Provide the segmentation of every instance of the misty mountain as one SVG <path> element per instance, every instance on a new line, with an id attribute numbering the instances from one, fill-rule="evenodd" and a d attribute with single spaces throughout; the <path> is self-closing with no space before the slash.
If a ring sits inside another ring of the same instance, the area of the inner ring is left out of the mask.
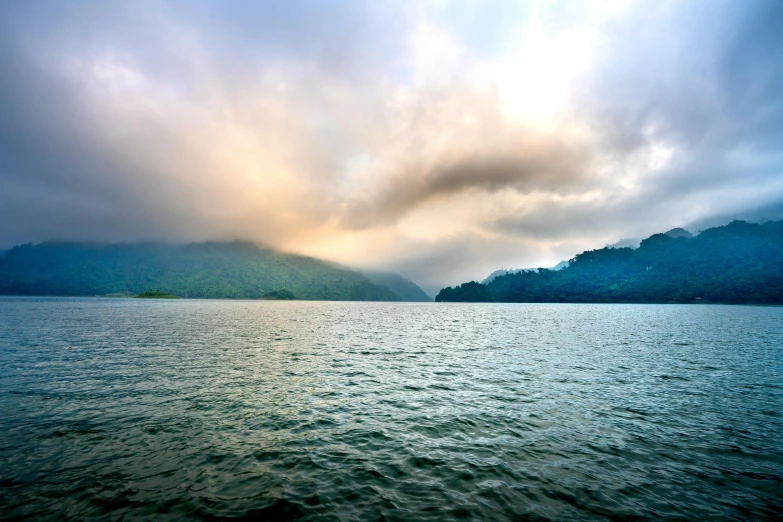
<path id="1" fill-rule="evenodd" d="M 783 202 L 779 202 L 741 212 L 725 213 L 720 215 L 703 218 L 688 224 L 685 228 L 695 231 L 722 226 L 736 220 L 754 223 L 764 223 L 770 221 L 774 221 L 783 220 Z"/>
<path id="2" fill-rule="evenodd" d="M 509 302 L 649 302 L 653 303 L 694 302 L 763 304 L 783 304 L 783 221 L 754 224 L 735 220 L 728 225 L 709 229 L 694 237 L 674 229 L 671 234 L 656 234 L 642 241 L 638 249 L 609 247 L 581 253 L 571 260 L 570 266 L 558 272 L 544 269 L 501 276 L 485 285 L 471 281 L 455 288 L 445 288 L 436 296 L 436 301 Z"/>
<path id="3" fill-rule="evenodd" d="M 630 248 L 634 249 L 639 247 L 641 240 L 640 238 L 625 238 L 615 243 L 606 245 L 606 248 L 611 248 L 615 249 L 624 248 Z"/>
<path id="4" fill-rule="evenodd" d="M 630 248 L 634 249 L 639 248 L 642 238 L 625 238 L 612 244 L 606 245 L 606 248 L 612 248 L 616 249 L 623 248 Z M 689 238 L 693 237 L 693 234 L 683 228 L 674 228 L 664 233 L 666 235 L 673 238 L 677 238 L 682 237 Z"/>
<path id="5" fill-rule="evenodd" d="M 481 281 L 481 284 L 487 284 L 492 281 L 498 277 L 505 275 L 518 273 L 528 271 L 536 271 L 542 268 L 526 268 L 524 269 L 503 269 L 497 270 L 492 272 L 488 277 Z M 557 271 L 569 266 L 569 261 L 561 261 L 553 267 L 547 269 Z"/>
<path id="6" fill-rule="evenodd" d="M 364 274 L 309 257 L 284 253 L 251 243 L 241 242 L 208 242 L 178 245 L 152 243 L 126 244 L 45 243 L 16 246 L 0 258 L 0 295 L 53 295 L 72 296 L 140 293 L 149 289 L 161 290 L 181 297 L 200 298 L 260 298 L 275 292 L 289 291 L 298 299 L 321 300 L 368 300 L 391 301 L 407 299 L 385 286 L 373 283 Z M 396 285 L 404 289 L 406 296 L 413 293 L 414 283 Z"/>
<path id="7" fill-rule="evenodd" d="M 433 299 L 425 293 L 420 287 L 413 282 L 395 273 L 363 270 L 361 274 L 368 278 L 373 284 L 385 287 L 392 291 L 400 300 L 414 302 L 429 302 Z"/>
<path id="8" fill-rule="evenodd" d="M 667 236 L 673 238 L 685 238 L 689 239 L 693 237 L 693 234 L 686 230 L 682 228 L 674 228 L 664 233 Z"/>
<path id="9" fill-rule="evenodd" d="M 524 268 L 522 269 L 502 269 L 496 270 L 490 273 L 488 277 L 481 281 L 481 284 L 487 284 L 489 283 L 498 277 L 510 274 L 514 274 L 525 271 L 538 270 L 534 268 Z"/>

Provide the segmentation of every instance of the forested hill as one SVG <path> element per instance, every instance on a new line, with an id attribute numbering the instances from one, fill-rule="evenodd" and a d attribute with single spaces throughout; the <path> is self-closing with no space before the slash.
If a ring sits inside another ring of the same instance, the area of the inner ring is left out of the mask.
<path id="1" fill-rule="evenodd" d="M 374 300 L 389 301 L 402 299 L 386 287 L 375 284 L 360 273 L 312 258 L 284 253 L 245 242 L 210 242 L 184 245 L 172 245 L 151 243 L 104 245 L 77 243 L 47 243 L 17 246 L 0 258 L 0 295 L 57 295 L 68 296 L 122 294 L 133 295 L 152 289 L 163 291 L 182 297 L 197 298 L 263 298 L 283 292 L 298 299 L 339 300 Z"/>
<path id="2" fill-rule="evenodd" d="M 742 221 L 734 221 L 728 225 L 709 229 L 691 238 L 657 234 L 642 241 L 639 248 L 607 248 L 581 253 L 572 260 L 570 266 L 559 271 L 542 269 L 502 276 L 485 285 L 473 281 L 454 288 L 445 288 L 436 296 L 436 301 L 491 302 L 603 302 L 684 303 L 705 302 L 720 303 L 783 304 L 783 221 L 752 224 Z"/>

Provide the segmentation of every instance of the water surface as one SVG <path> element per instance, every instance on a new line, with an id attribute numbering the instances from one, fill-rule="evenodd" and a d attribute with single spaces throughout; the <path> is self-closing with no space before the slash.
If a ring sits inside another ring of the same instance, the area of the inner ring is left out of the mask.
<path id="1" fill-rule="evenodd" d="M 599 520 L 623 518 L 772 519 L 783 511 L 783 308 L 682 305 L 433 304 L 27 298 L 0 298 L 0 518 L 202 519 L 233 517 L 320 520 L 516 520 L 520 519 Z"/>

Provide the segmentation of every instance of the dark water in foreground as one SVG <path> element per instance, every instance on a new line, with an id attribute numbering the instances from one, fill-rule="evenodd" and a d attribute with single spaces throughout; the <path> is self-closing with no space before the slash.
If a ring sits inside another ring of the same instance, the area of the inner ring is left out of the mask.
<path id="1" fill-rule="evenodd" d="M 419 304 L 196 301 L 0 298 L 0 518 L 212 519 L 223 517 L 329 520 L 559 519 L 564 520 L 665 517 L 696 519 L 770 519 L 783 514 L 783 308 L 715 306 Z"/>

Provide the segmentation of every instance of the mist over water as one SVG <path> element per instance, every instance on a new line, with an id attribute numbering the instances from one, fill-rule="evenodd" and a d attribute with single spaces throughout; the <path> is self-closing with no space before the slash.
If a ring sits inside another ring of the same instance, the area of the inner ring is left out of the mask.
<path id="1" fill-rule="evenodd" d="M 663 516 L 693 519 L 774 518 L 783 510 L 783 308 L 678 305 L 441 304 L 26 298 L 0 298 L 0 518 L 17 518 L 204 519 L 227 517 L 321 520 L 592 519 Z"/>

